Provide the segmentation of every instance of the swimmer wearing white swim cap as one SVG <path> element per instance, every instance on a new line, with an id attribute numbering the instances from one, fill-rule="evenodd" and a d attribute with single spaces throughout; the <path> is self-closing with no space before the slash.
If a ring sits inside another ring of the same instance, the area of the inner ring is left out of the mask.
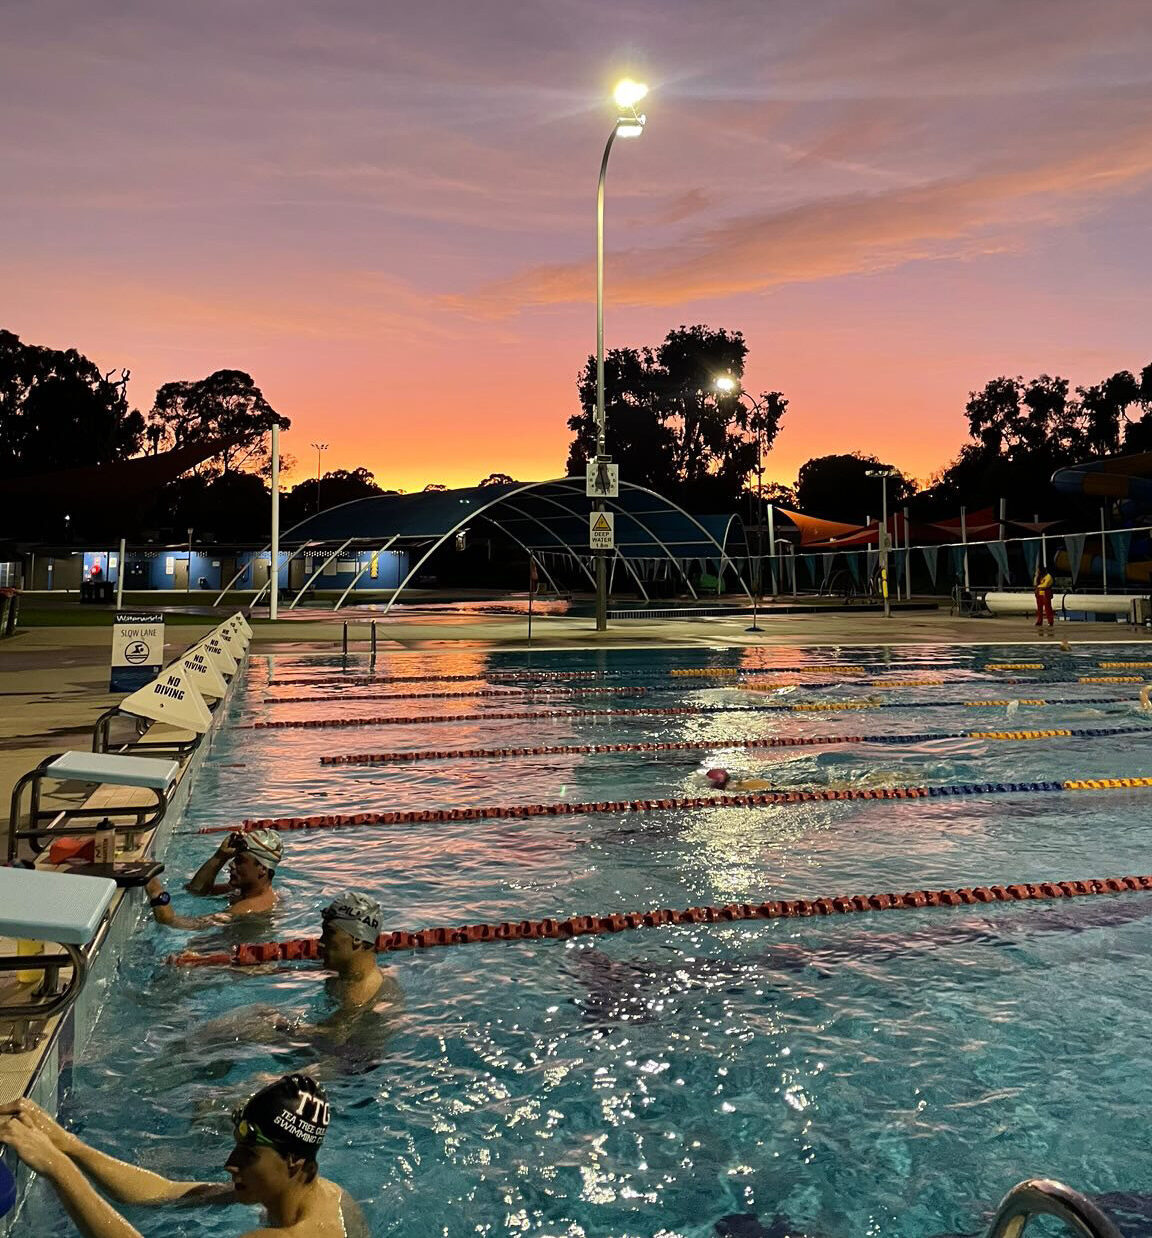
<path id="1" fill-rule="evenodd" d="M 214 854 L 200 867 L 186 886 L 189 893 L 206 897 L 227 896 L 230 900 L 229 907 L 216 916 L 184 917 L 173 912 L 170 896 L 157 878 L 146 887 L 154 917 L 158 922 L 174 928 L 199 929 L 247 916 L 271 911 L 279 900 L 271 884 L 283 858 L 283 841 L 274 829 L 260 828 L 246 832 L 237 831 L 227 835 Z M 228 881 L 216 881 L 226 863 L 229 867 Z"/>
<path id="2" fill-rule="evenodd" d="M 329 993 L 342 1013 L 352 1013 L 383 1001 L 397 1002 L 401 996 L 398 986 L 389 973 L 377 964 L 376 946 L 381 930 L 381 913 L 379 903 L 364 895 L 350 891 L 334 899 L 322 913 L 321 952 L 324 967 L 334 973 L 327 985 Z"/>

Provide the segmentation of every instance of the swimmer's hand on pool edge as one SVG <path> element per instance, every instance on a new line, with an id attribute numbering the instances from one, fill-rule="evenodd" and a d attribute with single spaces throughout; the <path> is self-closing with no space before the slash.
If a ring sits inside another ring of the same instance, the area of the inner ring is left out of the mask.
<path id="1" fill-rule="evenodd" d="M 97 1151 L 64 1129 L 32 1101 L 24 1098 L 0 1107 L 0 1143 L 12 1148 L 29 1168 L 50 1180 L 82 1234 L 98 1234 L 103 1238 L 139 1238 L 139 1231 L 125 1220 L 97 1193 L 85 1175 L 89 1175 L 119 1202 L 142 1205 L 231 1203 L 236 1201 L 232 1185 L 170 1180 Z"/>

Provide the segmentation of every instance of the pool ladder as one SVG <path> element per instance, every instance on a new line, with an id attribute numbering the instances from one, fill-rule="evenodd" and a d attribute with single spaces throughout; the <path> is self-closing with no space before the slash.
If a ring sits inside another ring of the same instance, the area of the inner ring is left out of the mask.
<path id="1" fill-rule="evenodd" d="M 1123 1238 L 1113 1222 L 1084 1195 L 1057 1181 L 1046 1179 L 1030 1179 L 1018 1184 L 1005 1195 L 987 1232 L 986 1238 L 1021 1238 L 1032 1218 L 1038 1215 L 1056 1216 L 1074 1233 L 1092 1238 Z"/>

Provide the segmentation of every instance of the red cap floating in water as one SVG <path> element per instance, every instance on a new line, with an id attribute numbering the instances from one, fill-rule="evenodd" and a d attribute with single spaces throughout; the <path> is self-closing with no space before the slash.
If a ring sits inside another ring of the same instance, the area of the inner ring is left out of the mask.
<path id="1" fill-rule="evenodd" d="M 724 789 L 730 780 L 730 774 L 726 769 L 720 768 L 714 768 L 706 771 L 706 776 L 716 789 Z"/>

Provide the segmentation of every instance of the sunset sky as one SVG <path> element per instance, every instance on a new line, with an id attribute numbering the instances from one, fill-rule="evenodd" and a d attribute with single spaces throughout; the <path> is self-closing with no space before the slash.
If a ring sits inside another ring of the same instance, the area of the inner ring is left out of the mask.
<path id="1" fill-rule="evenodd" d="M 159 383 L 232 367 L 247 370 L 294 427 L 283 443 L 304 476 L 314 467 L 313 438 L 330 442 L 325 468 L 369 466 L 383 486 L 466 485 L 498 469 L 525 481 L 562 473 L 578 370 L 594 346 L 594 197 L 599 158 L 612 124 L 611 85 L 625 73 L 650 83 L 645 137 L 616 146 L 608 178 L 607 346 L 653 344 L 682 322 L 743 330 L 750 348 L 748 386 L 781 389 L 792 403 L 766 474 L 790 482 L 804 459 L 834 451 L 869 450 L 922 478 L 946 464 L 963 442 L 966 393 L 1001 373 L 1060 372 L 1079 384 L 1152 361 L 1152 9 L 1145 0 L 439 0 L 403 4 L 364 0 L 4 0 L 0 5 L 0 196 L 6 243 L 0 265 L 0 324 L 30 342 L 81 349 L 103 367 L 129 367 L 131 401 L 146 410 Z"/>

